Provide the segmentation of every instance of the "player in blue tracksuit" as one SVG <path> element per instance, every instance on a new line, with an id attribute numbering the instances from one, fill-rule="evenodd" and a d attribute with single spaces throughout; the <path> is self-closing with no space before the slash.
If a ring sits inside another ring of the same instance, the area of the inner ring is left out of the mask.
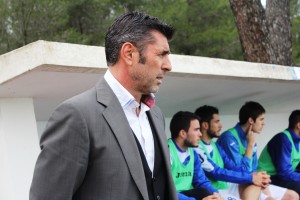
<path id="1" fill-rule="evenodd" d="M 263 150 L 260 156 L 259 161 L 259 169 L 265 170 L 271 175 L 273 184 L 295 190 L 300 196 L 300 110 L 294 110 L 289 117 L 289 124 L 288 128 L 282 132 L 277 134 L 268 142 L 266 146 Z"/>
<path id="2" fill-rule="evenodd" d="M 219 200 L 223 199 L 216 189 L 212 186 L 211 182 L 207 179 L 201 167 L 201 163 L 198 155 L 193 149 L 193 147 L 197 147 L 201 136 L 199 120 L 197 116 L 193 113 L 186 111 L 178 111 L 172 118 L 170 123 L 171 139 L 168 140 L 169 150 L 170 148 L 171 163 L 171 167 L 172 175 L 175 185 L 176 189 L 178 193 L 179 200 L 193 200 L 197 199 L 198 200 L 202 199 L 209 200 Z M 231 199 L 237 199 L 232 196 L 227 196 Z"/>
<path id="3" fill-rule="evenodd" d="M 211 144 L 206 144 L 205 140 L 201 140 L 201 142 L 204 146 L 204 148 L 200 144 L 199 146 L 196 150 L 197 153 L 201 156 L 203 160 L 202 167 L 204 170 L 206 175 L 211 178 L 216 180 L 220 180 L 234 183 L 245 184 L 252 184 L 252 174 L 245 170 L 243 170 L 241 166 L 237 165 L 230 159 L 228 157 L 224 152 L 222 148 L 217 144 L 215 143 L 221 158 L 224 164 L 223 168 L 219 166 L 211 159 L 214 155 L 214 151 L 212 150 Z M 211 149 L 211 151 L 207 151 L 203 149 L 207 149 Z"/>
<path id="4" fill-rule="evenodd" d="M 263 129 L 265 117 L 265 110 L 262 105 L 258 103 L 253 101 L 249 101 L 244 104 L 240 109 L 239 114 L 239 123 L 235 127 L 230 129 L 225 132 L 218 138 L 217 142 L 223 149 L 230 158 L 234 161 L 236 165 L 241 165 L 247 168 L 252 172 L 256 172 L 258 167 L 257 148 L 255 140 L 255 133 L 260 133 Z M 285 199 L 290 200 L 295 199 L 299 199 L 299 195 L 295 191 L 291 190 L 271 184 L 262 192 L 265 194 L 271 196 L 275 199 Z"/>
<path id="5" fill-rule="evenodd" d="M 257 145 L 258 144 L 254 143 L 252 148 L 251 149 L 252 151 L 251 156 L 243 156 L 240 154 L 245 154 L 246 148 L 242 148 L 245 147 L 249 147 L 248 143 L 248 139 L 246 137 L 247 135 L 240 125 L 240 123 L 237 123 L 234 128 L 228 130 L 221 134 L 218 140 L 217 139 L 217 144 L 219 144 L 230 158 L 233 158 L 235 164 L 250 172 L 257 172 L 258 162 L 257 149 Z M 241 148 L 240 150 L 240 147 L 239 143 L 241 143 Z M 236 133 L 234 134 L 232 132 Z M 237 133 L 237 138 L 236 135 Z"/>
<path id="6" fill-rule="evenodd" d="M 256 199 L 260 196 L 261 187 L 265 187 L 269 184 L 270 180 L 269 176 L 265 172 L 255 173 L 250 173 L 247 167 L 243 167 L 242 165 L 236 165 L 226 154 L 223 150 L 218 144 L 214 142 L 213 138 L 219 137 L 222 126 L 219 116 L 219 112 L 217 108 L 212 106 L 205 105 L 198 108 L 195 112 L 200 118 L 200 127 L 202 134 L 201 140 L 198 147 L 196 150 L 203 160 L 202 165 L 206 175 L 209 177 L 212 182 L 214 187 L 220 190 L 231 191 L 235 196 L 239 196 L 243 199 Z M 228 184 L 227 182 L 240 184 L 239 188 L 241 192 L 239 192 L 237 184 Z M 259 187 L 251 185 L 254 184 Z"/>

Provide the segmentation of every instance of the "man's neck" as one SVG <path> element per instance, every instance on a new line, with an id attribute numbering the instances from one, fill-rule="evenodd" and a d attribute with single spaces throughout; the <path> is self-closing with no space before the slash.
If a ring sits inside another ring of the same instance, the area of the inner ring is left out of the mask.
<path id="1" fill-rule="evenodd" d="M 131 94 L 138 103 L 142 102 L 141 101 L 142 94 L 134 89 L 132 86 L 133 82 L 132 81 L 129 77 L 128 72 L 124 70 L 125 68 L 118 65 L 115 65 L 117 66 L 109 67 L 108 69 L 112 75 L 122 86 L 123 87 Z"/>
<path id="2" fill-rule="evenodd" d="M 296 135 L 300 137 L 300 130 L 298 129 L 293 129 Z"/>
<path id="3" fill-rule="evenodd" d="M 183 141 L 179 139 L 176 139 L 174 140 L 177 145 L 182 151 L 186 151 L 188 148 L 184 143 Z"/>
<path id="4" fill-rule="evenodd" d="M 210 144 L 212 139 L 210 136 L 207 135 L 209 134 L 202 132 L 201 140 L 203 140 L 206 144 Z"/>
<path id="5" fill-rule="evenodd" d="M 250 126 L 249 126 L 247 122 L 246 124 L 240 125 L 242 129 L 244 132 L 245 133 L 247 133 L 249 129 Z"/>

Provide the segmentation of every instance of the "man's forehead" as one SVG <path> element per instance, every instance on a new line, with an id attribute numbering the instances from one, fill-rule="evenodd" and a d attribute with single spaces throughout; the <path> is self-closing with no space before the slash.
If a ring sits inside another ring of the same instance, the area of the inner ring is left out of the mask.
<path id="1" fill-rule="evenodd" d="M 213 116 L 213 119 L 219 119 L 219 115 L 217 114 L 213 114 L 212 118 Z"/>
<path id="2" fill-rule="evenodd" d="M 265 113 L 261 113 L 263 114 L 258 115 L 258 118 L 264 118 L 265 117 Z"/>
<path id="3" fill-rule="evenodd" d="M 192 119 L 190 122 L 190 124 L 199 125 L 199 120 L 197 119 Z"/>

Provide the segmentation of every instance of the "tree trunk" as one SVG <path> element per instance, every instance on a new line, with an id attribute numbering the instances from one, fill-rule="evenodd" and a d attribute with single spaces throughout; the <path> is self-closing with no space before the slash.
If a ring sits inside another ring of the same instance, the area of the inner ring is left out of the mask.
<path id="1" fill-rule="evenodd" d="M 270 38 L 270 43 L 275 54 L 276 58 L 276 63 L 279 64 L 288 66 L 292 65 L 292 33 L 291 29 L 290 8 L 290 0 L 273 0 L 267 1 L 266 10 L 266 17 L 269 30 Z"/>
<path id="2" fill-rule="evenodd" d="M 267 0 L 266 14 L 259 0 L 229 0 L 235 18 L 235 22 L 238 30 L 243 52 L 244 60 L 251 62 L 270 63 L 275 64 L 290 65 L 292 61 L 291 40 L 292 42 L 291 31 L 291 23 L 289 17 L 289 0 Z"/>

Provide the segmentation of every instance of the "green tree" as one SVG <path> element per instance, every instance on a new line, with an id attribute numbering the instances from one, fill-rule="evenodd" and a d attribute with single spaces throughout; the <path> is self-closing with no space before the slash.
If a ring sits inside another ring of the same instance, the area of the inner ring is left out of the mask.
<path id="1" fill-rule="evenodd" d="M 67 42 L 83 44 L 92 45 L 104 45 L 104 42 L 105 32 L 115 16 L 112 15 L 113 11 L 109 5 L 111 1 L 99 0 L 74 0 L 76 1 L 69 0 L 69 5 L 67 13 L 68 15 L 68 22 L 65 29 L 63 40 Z M 58 41 L 62 38 L 57 38 Z"/>
<path id="2" fill-rule="evenodd" d="M 66 0 L 59 1 L 55 0 L 45 0 L 41 1 L 33 0 L 1 0 L 3 7 L 0 12 L 6 14 L 0 19 L 1 27 L 7 27 L 1 30 L 1 47 L 0 54 L 40 39 L 64 42 L 93 45 L 104 45 L 104 34 L 114 18 L 122 13 L 131 10 L 135 10 L 144 11 L 163 19 L 176 27 L 177 33 L 172 43 L 173 53 L 213 57 L 218 57 L 232 59 L 241 58 L 240 47 L 238 44 L 237 33 L 229 7 L 228 2 L 223 0 L 206 1 L 190 0 L 160 0 L 156 1 L 146 0 Z"/>
<path id="3" fill-rule="evenodd" d="M 104 45 L 105 32 L 114 19 L 119 15 L 125 12 L 134 10 L 143 11 L 160 18 L 172 25 L 177 29 L 174 39 L 171 41 L 172 53 L 230 59 L 235 60 L 244 60 L 245 51 L 240 42 L 238 29 L 235 24 L 235 18 L 231 10 L 230 2 L 249 2 L 253 5 L 260 0 L 215 0 L 211 1 L 197 0 L 158 0 L 154 1 L 150 0 L 0 0 L 0 54 L 7 52 L 39 39 L 53 41 L 102 46 Z M 290 0 L 291 10 L 292 36 L 293 51 L 292 52 L 294 64 L 300 65 L 300 45 L 299 32 L 300 28 L 299 9 L 299 0 Z M 265 44 L 264 40 L 268 42 L 263 34 L 256 44 Z M 271 50 L 275 54 L 272 49 L 266 46 L 265 49 Z M 256 54 L 252 52 L 251 54 L 257 58 Z M 265 16 L 264 9 L 260 6 Z M 260 62 L 270 62 L 268 61 L 257 61 Z"/>
<path id="4" fill-rule="evenodd" d="M 176 29 L 176 33 L 172 43 L 173 52 L 178 54 L 202 56 L 231 59 L 237 59 L 241 60 L 242 58 L 241 50 L 236 27 L 234 23 L 234 19 L 229 6 L 229 2 L 224 0 L 205 1 L 193 0 L 171 0 L 160 2 L 158 7 L 156 2 L 148 7 L 154 10 L 150 10 L 151 14 L 158 16 L 174 26 Z M 164 8 L 168 6 L 168 10 Z"/>
<path id="5" fill-rule="evenodd" d="M 1 5 L 0 9 L 3 14 L 1 17 L 0 26 L 2 27 L 1 34 L 1 43 L 3 48 L 1 48 L 1 53 L 20 47 L 29 43 L 37 40 L 41 38 L 48 40 L 55 39 L 57 34 L 61 32 L 68 18 L 66 14 L 66 1 L 48 1 L 26 0 L 1 0 Z"/>
<path id="6" fill-rule="evenodd" d="M 293 0 L 291 1 L 292 25 L 292 39 L 293 49 L 292 53 L 293 59 L 293 65 L 298 66 L 300 66 L 300 5 L 299 0 Z"/>

